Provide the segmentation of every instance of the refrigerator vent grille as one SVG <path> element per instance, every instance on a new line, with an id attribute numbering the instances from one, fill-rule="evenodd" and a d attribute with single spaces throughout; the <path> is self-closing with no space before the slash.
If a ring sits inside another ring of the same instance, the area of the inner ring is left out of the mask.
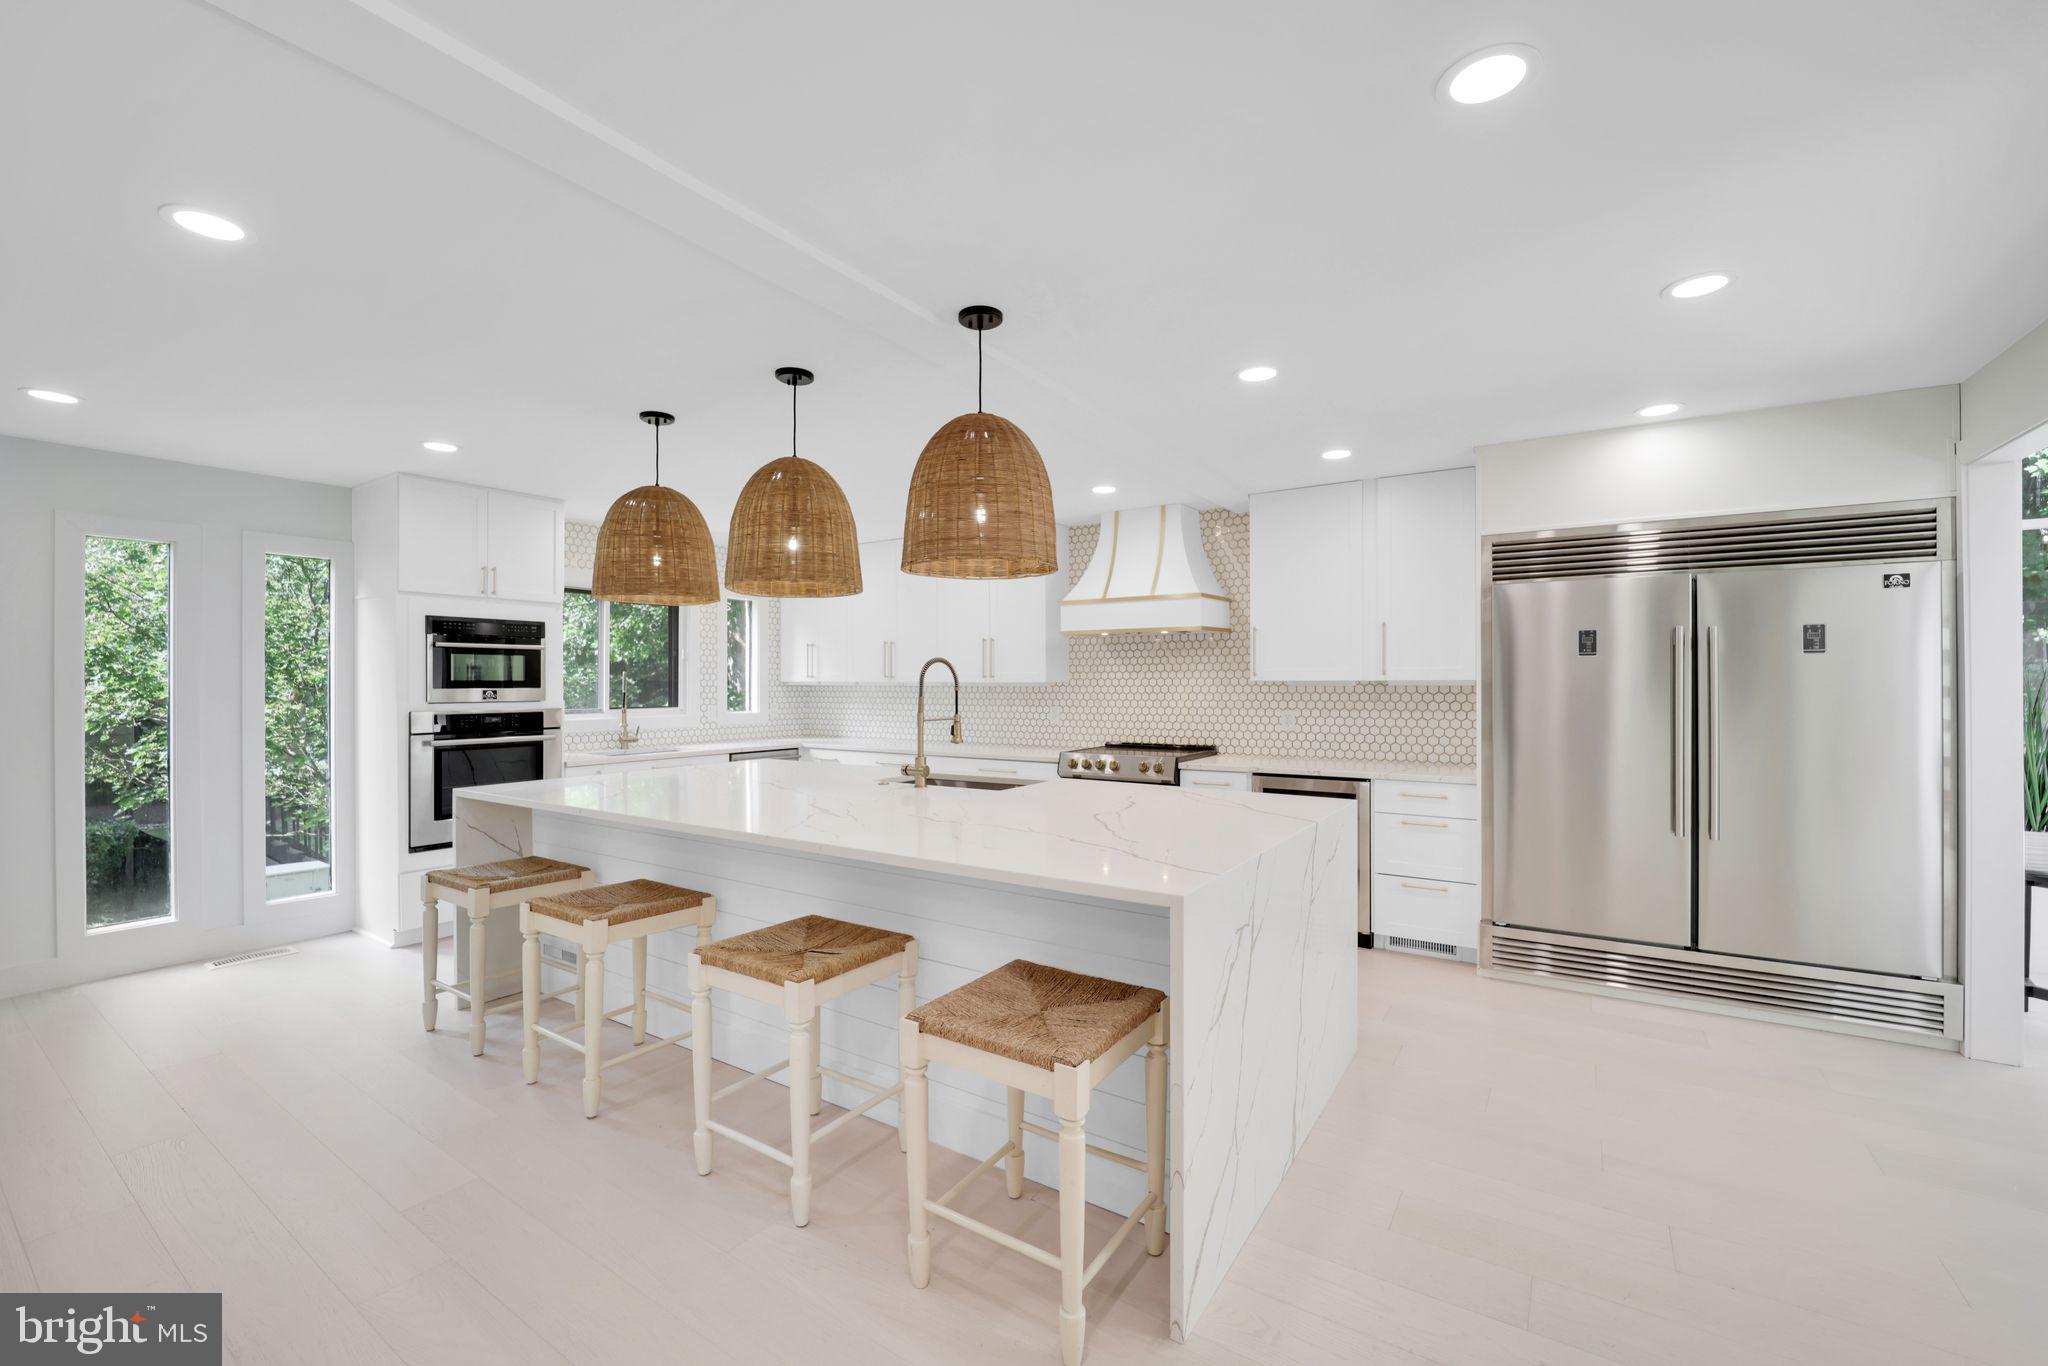
<path id="1" fill-rule="evenodd" d="M 1942 990 L 1868 980 L 1847 981 L 1790 975 L 1795 969 L 1756 970 L 1732 966 L 1724 959 L 1666 958 L 1595 946 L 1584 942 L 1562 943 L 1520 938 L 1509 930 L 1495 928 L 1491 940 L 1492 965 L 1498 969 L 1660 994 L 1673 994 L 1940 1036 L 1944 1034 L 1948 995 Z"/>
<path id="2" fill-rule="evenodd" d="M 1705 526 L 1680 526 L 1496 540 L 1491 545 L 1491 578 L 1506 581 L 1702 569 L 1939 558 L 1942 554 L 1939 510 L 1932 506 Z"/>

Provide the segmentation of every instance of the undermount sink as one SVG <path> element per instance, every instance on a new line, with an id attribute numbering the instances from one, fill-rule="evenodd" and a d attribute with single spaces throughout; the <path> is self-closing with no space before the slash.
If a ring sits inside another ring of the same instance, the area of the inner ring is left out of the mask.
<path id="1" fill-rule="evenodd" d="M 987 779 L 935 773 L 926 780 L 926 786 L 962 789 L 989 790 L 1005 790 L 1033 784 L 1037 779 Z M 878 780 L 881 785 L 911 785 L 915 780 L 908 776 L 894 776 Z"/>
<path id="2" fill-rule="evenodd" d="M 577 751 L 581 754 L 609 758 L 648 757 L 679 753 L 680 749 L 676 747 L 652 747 L 635 746 L 626 748 L 612 748 Z"/>

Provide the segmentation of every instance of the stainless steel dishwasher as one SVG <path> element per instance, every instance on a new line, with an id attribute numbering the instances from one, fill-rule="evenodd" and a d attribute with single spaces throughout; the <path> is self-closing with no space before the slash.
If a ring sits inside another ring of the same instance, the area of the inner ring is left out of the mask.
<path id="1" fill-rule="evenodd" d="M 1360 948 L 1372 948 L 1370 859 L 1371 827 L 1370 782 L 1364 781 L 1255 772 L 1252 776 L 1252 791 L 1349 801 L 1355 806 L 1358 835 L 1357 866 L 1357 932 Z"/>

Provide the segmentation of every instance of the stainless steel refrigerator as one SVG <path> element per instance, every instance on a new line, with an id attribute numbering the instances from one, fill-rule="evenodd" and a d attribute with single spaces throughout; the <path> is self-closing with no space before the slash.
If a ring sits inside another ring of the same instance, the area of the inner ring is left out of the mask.
<path id="1" fill-rule="evenodd" d="M 1934 979 L 1953 975 L 1949 619 L 1952 591 L 1945 505 L 1931 508 L 1848 510 L 1761 521 L 1732 519 L 1490 542 L 1487 732 L 1489 856 L 1487 917 L 1493 924 L 1762 960 Z"/>

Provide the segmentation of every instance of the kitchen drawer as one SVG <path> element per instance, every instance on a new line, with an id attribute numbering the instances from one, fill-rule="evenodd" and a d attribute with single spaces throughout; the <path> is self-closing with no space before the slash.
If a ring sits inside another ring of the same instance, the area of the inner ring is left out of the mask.
<path id="1" fill-rule="evenodd" d="M 1373 816 L 1371 859 L 1372 872 L 1476 884 L 1478 877 L 1478 823 L 1473 820 L 1379 812 Z"/>
<path id="2" fill-rule="evenodd" d="M 1057 776 L 1057 767 L 1050 763 L 984 758 L 968 758 L 928 755 L 926 760 L 933 772 L 965 776 L 1038 781 L 1049 780 Z"/>
<path id="3" fill-rule="evenodd" d="M 1393 813 L 1468 820 L 1476 820 L 1478 816 L 1478 793 L 1475 785 L 1391 780 L 1376 780 L 1371 783 L 1374 813 Z"/>
<path id="4" fill-rule="evenodd" d="M 1372 879 L 1372 927 L 1376 942 L 1384 943 L 1389 937 L 1450 944 L 1462 949 L 1477 950 L 1479 905 L 1476 885 L 1375 873 Z"/>
<path id="5" fill-rule="evenodd" d="M 1193 770 L 1183 770 L 1179 776 L 1180 786 L 1192 789 L 1224 789 L 1242 791 L 1251 791 L 1251 775 L 1247 773 Z"/>

